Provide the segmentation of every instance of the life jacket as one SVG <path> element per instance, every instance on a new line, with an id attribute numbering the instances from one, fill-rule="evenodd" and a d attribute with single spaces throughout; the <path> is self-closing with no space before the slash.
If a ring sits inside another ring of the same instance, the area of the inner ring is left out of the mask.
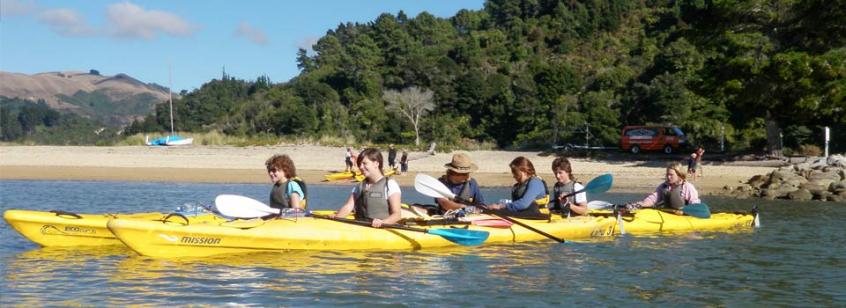
<path id="1" fill-rule="evenodd" d="M 288 181 L 284 185 L 280 185 L 280 183 L 275 183 L 270 193 L 270 207 L 279 209 L 281 210 L 286 209 L 291 207 L 288 188 Z M 301 198 L 300 202 L 303 206 L 304 210 L 307 206 L 306 198 L 307 194 L 307 188 L 305 183 L 302 179 L 298 177 L 295 177 L 288 180 L 293 181 L 297 183 L 300 187 L 304 195 Z"/>
<path id="2" fill-rule="evenodd" d="M 535 176 L 532 178 L 536 178 L 541 181 L 544 188 L 545 192 L 544 196 L 533 200 L 529 207 L 520 212 L 532 211 L 531 212 L 541 213 L 541 208 L 546 208 L 550 200 L 548 188 L 545 182 L 542 178 Z M 528 184 L 532 179 L 530 179 L 522 183 L 517 183 L 513 185 L 512 190 L 512 200 L 517 200 L 522 198 L 525 194 L 528 188 Z"/>
<path id="3" fill-rule="evenodd" d="M 461 200 L 466 201 L 469 205 L 473 205 L 475 202 L 474 196 L 472 193 L 471 185 L 471 181 L 475 181 L 473 179 L 468 177 L 467 181 L 464 182 L 462 188 L 456 196 L 458 198 Z M 446 185 L 450 185 L 450 184 L 445 174 L 438 180 Z"/>
<path id="4" fill-rule="evenodd" d="M 559 202 L 558 196 L 571 194 L 571 193 L 575 192 L 575 187 L 576 181 L 571 180 L 571 181 L 565 184 L 560 183 L 556 182 L 553 188 L 553 193 L 550 197 L 553 203 L 552 210 L 561 211 L 564 205 Z M 575 204 L 576 195 L 571 195 L 566 198 L 566 201 L 572 204 Z"/>
<path id="5" fill-rule="evenodd" d="M 680 209 L 686 205 L 686 201 L 682 197 L 681 190 L 684 184 L 683 183 L 671 189 L 669 184 L 664 185 L 661 190 L 662 194 L 662 199 L 664 204 L 663 207 L 667 208 Z"/>
<path id="6" fill-rule="evenodd" d="M 387 184 L 390 177 L 384 177 L 369 187 L 369 189 L 365 190 L 367 180 L 360 182 L 357 190 L 359 193 L 355 198 L 354 202 L 355 214 L 355 219 L 361 221 L 370 221 L 374 219 L 384 219 L 390 216 L 389 206 L 387 198 Z"/>

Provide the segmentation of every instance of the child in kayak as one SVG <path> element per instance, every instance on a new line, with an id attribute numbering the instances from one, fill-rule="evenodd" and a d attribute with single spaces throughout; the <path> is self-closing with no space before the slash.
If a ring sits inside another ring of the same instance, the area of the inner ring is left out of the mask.
<path id="1" fill-rule="evenodd" d="M 568 159 L 564 157 L 557 157 L 552 164 L 552 170 L 557 180 L 553 188 L 553 205 L 550 211 L 556 211 L 562 213 L 562 216 L 570 217 L 571 213 L 577 215 L 584 215 L 588 213 L 586 193 L 582 192 L 574 195 L 566 196 L 578 191 L 582 191 L 584 188 L 582 184 L 576 181 L 572 174 L 572 168 Z"/>
<path id="2" fill-rule="evenodd" d="M 358 166 L 365 179 L 355 186 L 346 202 L 332 217 L 344 217 L 355 210 L 355 220 L 364 221 L 370 221 L 373 227 L 380 227 L 384 224 L 390 224 L 398 222 L 401 218 L 401 191 L 397 182 L 389 177 L 385 177 L 383 171 L 383 158 L 381 152 L 374 148 L 369 148 L 362 151 L 358 156 Z"/>
<path id="3" fill-rule="evenodd" d="M 689 204 L 701 203 L 696 189 L 691 183 L 686 181 L 687 175 L 684 168 L 681 163 L 672 163 L 667 166 L 665 175 L 666 181 L 660 184 L 653 193 L 649 195 L 641 201 L 634 204 L 638 207 L 654 207 L 657 205 L 663 205 L 663 207 L 674 209 L 676 214 L 681 214 L 680 208 Z"/>
<path id="4" fill-rule="evenodd" d="M 446 185 L 456 196 L 456 200 L 450 200 L 446 198 L 436 198 L 435 201 L 439 206 L 439 211 L 441 215 L 448 210 L 456 210 L 464 208 L 468 205 L 475 206 L 484 205 L 484 199 L 477 183 L 474 179 L 470 177 L 470 173 L 478 170 L 478 166 L 473 163 L 468 155 L 463 153 L 458 153 L 453 155 L 451 162 L 444 165 L 447 170 L 445 175 L 439 178 L 439 181 Z"/>
<path id="5" fill-rule="evenodd" d="M 265 163 L 269 177 L 273 185 L 270 194 L 270 206 L 282 210 L 294 208 L 304 210 L 306 205 L 305 184 L 302 180 L 297 177 L 295 165 L 288 155 L 281 155 L 277 154 L 267 159 Z"/>
<path id="6" fill-rule="evenodd" d="M 509 165 L 513 176 L 516 181 L 512 188 L 511 202 L 506 204 L 492 204 L 487 206 L 488 210 L 493 210 L 495 214 L 500 215 L 529 219 L 547 219 L 550 217 L 540 212 L 540 208 L 547 205 L 549 201 L 549 196 L 546 184 L 541 178 L 537 176 L 534 167 L 530 160 L 521 156 L 514 159 Z"/>

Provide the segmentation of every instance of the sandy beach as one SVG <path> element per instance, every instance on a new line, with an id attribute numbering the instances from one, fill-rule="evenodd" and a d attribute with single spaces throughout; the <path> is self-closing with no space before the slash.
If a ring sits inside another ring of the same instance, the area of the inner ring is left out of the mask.
<path id="1" fill-rule="evenodd" d="M 344 148 L 309 145 L 286 145 L 280 146 L 237 147 L 223 146 L 152 147 L 140 146 L 105 147 L 71 146 L 0 146 L 0 179 L 51 180 L 96 180 L 234 183 L 268 183 L 263 162 L 273 154 L 281 153 L 290 155 L 296 164 L 299 175 L 309 183 L 344 184 L 344 182 L 322 182 L 326 173 L 343 170 Z M 667 161 L 607 161 L 575 158 L 571 160 L 576 178 L 583 182 L 603 173 L 613 173 L 614 185 L 610 192 L 648 193 L 661 182 Z M 554 156 L 538 152 L 488 151 L 467 151 L 480 170 L 473 175 L 482 186 L 509 186 L 514 183 L 507 165 L 516 156 L 525 156 L 531 160 L 540 174 L 550 185 L 554 180 L 550 167 Z M 718 194 L 724 185 L 734 185 L 755 175 L 770 173 L 774 167 L 746 166 L 736 163 L 722 163 L 705 161 L 704 176 L 693 181 L 702 194 Z M 444 172 L 443 164 L 450 162 L 453 153 L 437 153 L 409 152 L 409 174 L 395 177 L 401 185 L 412 186 L 415 173 L 420 172 L 436 176 Z"/>

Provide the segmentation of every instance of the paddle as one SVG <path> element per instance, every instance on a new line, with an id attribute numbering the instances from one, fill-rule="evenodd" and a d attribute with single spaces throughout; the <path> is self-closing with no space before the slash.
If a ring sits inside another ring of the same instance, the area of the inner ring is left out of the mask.
<path id="1" fill-rule="evenodd" d="M 489 236 L 489 232 L 485 231 L 462 229 L 428 229 L 416 228 L 395 224 L 382 224 L 381 228 L 387 228 L 419 232 L 440 236 L 449 241 L 460 245 L 469 246 L 481 245 Z M 371 223 L 357 220 L 337 217 L 333 217 L 317 215 L 313 215 L 314 218 L 324 219 L 347 223 L 369 227 L 373 228 Z"/>
<path id="2" fill-rule="evenodd" d="M 415 178 L 415 189 L 422 194 L 435 198 L 442 198 L 455 199 L 455 195 L 442 183 L 433 177 L 420 173 Z M 564 196 L 565 197 L 586 191 L 592 193 L 598 193 L 606 191 L 610 188 L 614 178 L 609 174 L 604 174 L 590 181 L 583 189 L 568 195 Z M 499 215 L 486 209 L 485 212 L 513 223 L 561 243 L 565 242 L 564 240 L 542 231 L 504 215 Z"/>
<path id="3" fill-rule="evenodd" d="M 261 202 L 251 198 L 237 195 L 221 194 L 216 197 L 215 202 L 215 209 L 220 213 L 225 216 L 236 218 L 257 218 L 266 216 L 272 214 L 280 214 L 280 209 L 272 208 Z"/>

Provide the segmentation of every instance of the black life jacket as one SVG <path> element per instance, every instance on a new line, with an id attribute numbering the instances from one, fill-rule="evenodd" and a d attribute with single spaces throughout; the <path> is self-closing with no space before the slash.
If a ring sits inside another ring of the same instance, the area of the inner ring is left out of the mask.
<path id="1" fill-rule="evenodd" d="M 528 207 L 520 212 L 532 212 L 536 213 L 541 214 L 540 209 L 542 207 L 546 207 L 549 202 L 549 193 L 548 188 L 545 182 L 542 178 L 535 176 L 532 178 L 536 178 L 541 181 L 545 191 L 545 195 L 532 201 L 529 207 Z M 512 200 L 517 200 L 522 198 L 525 194 L 528 188 L 528 184 L 532 179 L 530 179 L 522 183 L 517 183 L 513 185 L 511 194 Z"/>
<path id="2" fill-rule="evenodd" d="M 552 210 L 558 211 L 562 210 L 564 205 L 559 201 L 558 197 L 562 195 L 567 195 L 575 192 L 575 187 L 576 181 L 571 180 L 571 181 L 565 184 L 560 183 L 556 182 L 553 188 L 553 193 L 551 197 L 553 204 Z M 566 198 L 566 202 L 573 204 L 575 204 L 576 195 L 572 195 Z"/>

